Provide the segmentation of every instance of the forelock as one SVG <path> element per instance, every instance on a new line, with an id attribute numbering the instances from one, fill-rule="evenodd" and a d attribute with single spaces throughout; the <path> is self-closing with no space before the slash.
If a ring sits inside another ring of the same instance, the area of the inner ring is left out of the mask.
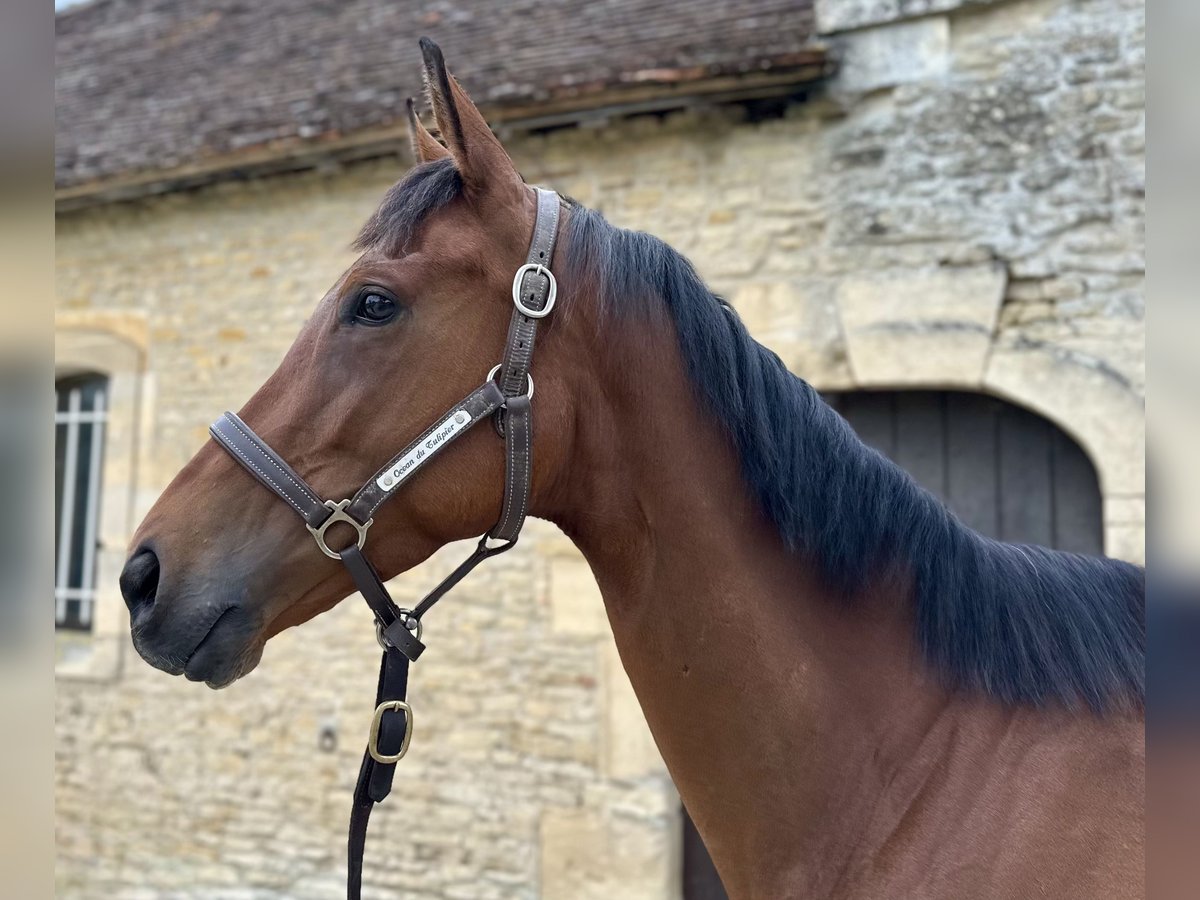
<path id="1" fill-rule="evenodd" d="M 418 232 L 428 216 L 445 206 L 463 193 L 463 181 L 451 158 L 442 158 L 416 166 L 388 190 L 378 208 L 364 225 L 354 243 L 355 249 L 363 252 L 374 249 L 391 256 L 401 255 Z"/>

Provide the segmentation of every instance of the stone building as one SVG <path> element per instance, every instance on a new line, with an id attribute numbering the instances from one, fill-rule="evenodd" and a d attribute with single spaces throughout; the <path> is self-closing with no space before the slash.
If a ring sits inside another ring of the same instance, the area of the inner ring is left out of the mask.
<path id="1" fill-rule="evenodd" d="M 528 177 L 602 209 L 615 224 L 652 231 L 677 246 L 793 370 L 830 395 L 857 427 L 984 531 L 1139 560 L 1143 557 L 1144 7 L 1138 0 L 767 0 L 539 4 L 362 1 L 326 4 L 98 0 L 58 16 L 58 568 L 56 580 L 58 892 L 63 898 L 331 898 L 341 896 L 346 810 L 370 713 L 376 650 L 365 607 L 354 600 L 272 641 L 253 675 L 218 694 L 152 670 L 133 654 L 116 579 L 132 529 L 223 408 L 236 409 L 274 368 L 314 303 L 351 259 L 350 238 L 409 162 L 402 99 L 420 91 L 416 36 L 433 35 Z M 537 522 L 515 551 L 464 583 L 438 615 L 411 691 L 421 730 L 390 803 L 377 816 L 366 873 L 371 897 L 709 898 L 702 858 L 613 648 L 602 604 L 585 563 L 556 528 Z M 455 548 L 392 585 L 399 599 L 411 599 L 453 559 Z"/>

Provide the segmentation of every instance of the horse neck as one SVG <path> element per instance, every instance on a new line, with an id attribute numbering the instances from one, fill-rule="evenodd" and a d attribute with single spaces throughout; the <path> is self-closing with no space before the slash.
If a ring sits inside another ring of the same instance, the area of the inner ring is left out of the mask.
<path id="1" fill-rule="evenodd" d="M 904 576 L 885 578 L 853 603 L 829 596 L 803 558 L 789 551 L 745 485 L 734 449 L 725 432 L 700 405 L 686 375 L 669 324 L 661 322 L 651 331 L 586 342 L 588 355 L 572 354 L 579 404 L 569 468 L 544 491 L 538 513 L 557 522 L 587 557 L 600 586 L 620 655 L 668 768 L 726 883 L 738 895 L 765 895 L 803 883 L 808 896 L 819 896 L 861 839 L 861 829 L 877 797 L 875 789 L 904 765 L 947 700 L 913 651 L 911 592 Z M 796 860 L 807 860 L 808 870 L 796 873 Z"/>

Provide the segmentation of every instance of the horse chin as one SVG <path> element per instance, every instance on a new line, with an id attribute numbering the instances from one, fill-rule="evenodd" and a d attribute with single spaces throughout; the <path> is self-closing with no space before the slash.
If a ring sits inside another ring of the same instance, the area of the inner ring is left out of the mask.
<path id="1" fill-rule="evenodd" d="M 261 659 L 263 648 L 262 643 L 256 643 L 243 648 L 232 655 L 218 656 L 214 659 L 210 659 L 208 654 L 202 655 L 199 650 L 188 662 L 183 671 L 184 677 L 191 681 L 202 681 L 211 689 L 218 690 L 229 686 L 253 670 Z"/>
<path id="2" fill-rule="evenodd" d="M 253 670 L 261 659 L 265 640 L 255 623 L 256 618 L 234 604 L 220 613 L 198 641 L 177 637 L 164 641 L 161 629 L 148 634 L 146 628 L 135 626 L 133 630 L 134 647 L 147 663 L 172 675 L 182 675 L 190 681 L 203 682 L 213 689 L 226 687 Z M 177 645 L 181 640 L 186 642 L 181 648 Z"/>
<path id="3" fill-rule="evenodd" d="M 221 617 L 184 664 L 182 674 L 190 681 L 201 681 L 214 690 L 227 687 L 254 669 L 261 659 L 263 651 L 263 641 L 256 636 L 247 636 L 243 630 L 231 624 L 226 626 L 226 617 Z"/>

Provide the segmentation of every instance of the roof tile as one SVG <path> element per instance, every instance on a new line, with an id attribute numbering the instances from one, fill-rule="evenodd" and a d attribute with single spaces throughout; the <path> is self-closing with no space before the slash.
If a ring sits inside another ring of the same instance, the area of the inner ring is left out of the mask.
<path id="1" fill-rule="evenodd" d="M 673 85 L 697 79 L 784 68 L 797 61 L 813 36 L 812 0 L 691 0 L 681 4 L 654 0 L 604 0 L 553 2 L 522 0 L 305 0 L 101 0 L 56 16 L 56 182 L 60 188 L 214 159 L 256 148 L 333 138 L 401 122 L 405 97 L 421 93 L 421 59 L 416 39 L 425 33 L 440 42 L 455 73 L 480 106 L 493 110 L 540 105 L 648 83 Z"/>

